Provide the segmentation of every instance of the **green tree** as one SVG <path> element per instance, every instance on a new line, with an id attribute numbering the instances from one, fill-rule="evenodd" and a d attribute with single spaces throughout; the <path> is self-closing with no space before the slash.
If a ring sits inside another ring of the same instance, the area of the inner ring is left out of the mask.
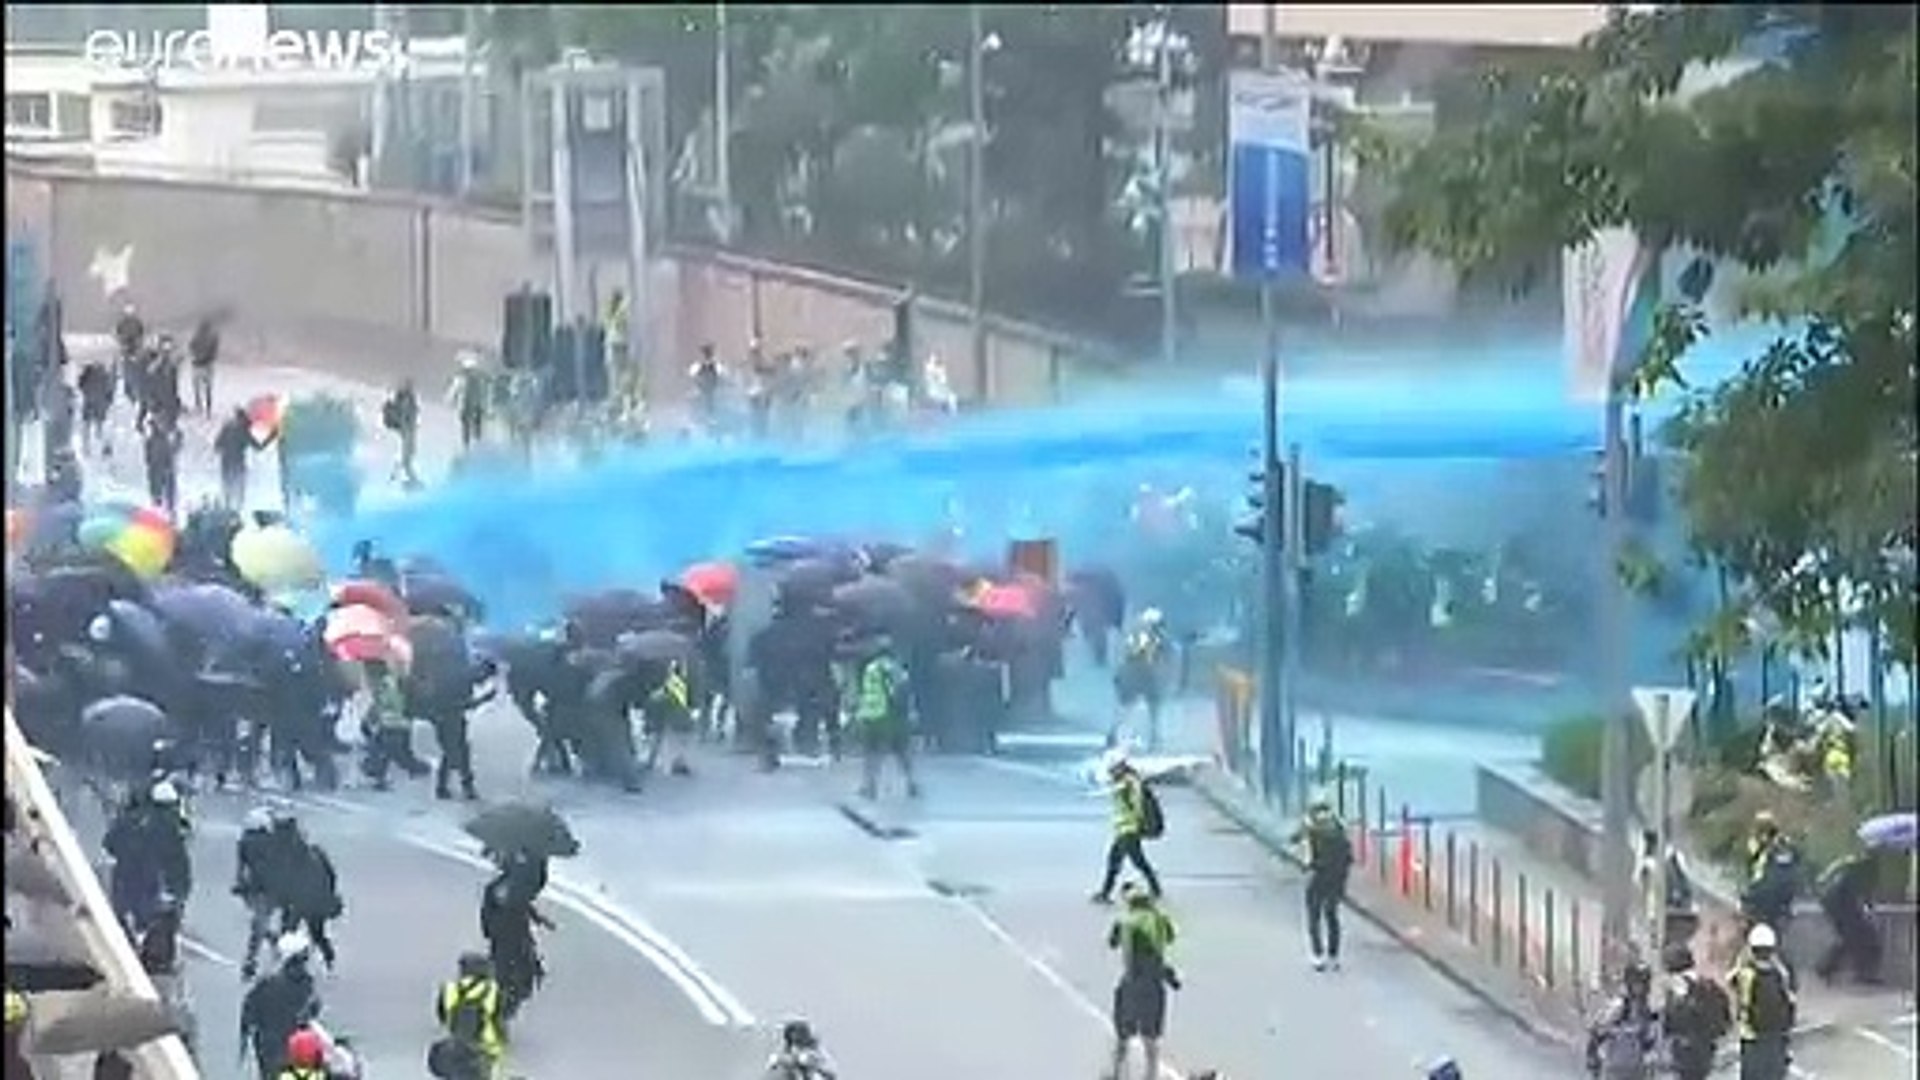
<path id="1" fill-rule="evenodd" d="M 1527 288 L 1564 249 L 1606 228 L 1626 225 L 1657 249 L 1698 254 L 1691 283 L 1702 285 L 1709 266 L 1731 267 L 1747 280 L 1748 305 L 1793 327 L 1729 383 L 1695 398 L 1668 436 L 1682 456 L 1678 488 L 1696 552 L 1730 578 L 1726 607 L 1702 633 L 1716 652 L 1739 645 L 1732 624 L 1768 612 L 1803 649 L 1817 652 L 1839 625 L 1863 619 L 1884 627 L 1898 657 L 1914 658 L 1915 15 L 1911 5 L 1669 5 L 1616 16 L 1572 53 L 1525 74 L 1491 71 L 1483 76 L 1480 123 L 1445 126 L 1430 142 L 1377 154 L 1397 174 L 1388 227 L 1394 241 L 1451 259 L 1466 273 Z M 1664 310 L 1630 389 L 1641 392 L 1681 377 L 1680 357 L 1705 327 L 1691 300 Z M 1768 45 L 1769 60 L 1703 93 L 1682 93 L 1683 77 L 1758 44 Z"/>

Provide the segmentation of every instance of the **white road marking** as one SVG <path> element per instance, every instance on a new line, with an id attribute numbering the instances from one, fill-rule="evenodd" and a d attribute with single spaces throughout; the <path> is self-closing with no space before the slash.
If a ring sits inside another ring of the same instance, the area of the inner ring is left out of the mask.
<path id="1" fill-rule="evenodd" d="M 753 1015 L 738 999 L 662 933 L 643 920 L 601 899 L 557 871 L 552 875 L 546 894 L 554 903 L 604 931 L 652 965 L 687 998 L 704 1021 L 712 1025 L 751 1028 L 757 1024 Z M 423 851 L 490 873 L 495 865 L 476 851 L 407 828 L 388 835 L 396 840 Z M 381 816 L 377 808 L 335 796 L 304 793 L 286 800 L 362 817 Z"/>
<path id="2" fill-rule="evenodd" d="M 178 942 L 182 950 L 201 959 L 222 967 L 237 969 L 241 966 L 240 962 L 190 936 L 182 934 Z"/>
<path id="3" fill-rule="evenodd" d="M 1863 1027 L 1849 1028 L 1856 1035 L 1885 1049 L 1909 1061 L 1915 1060 L 1915 1053 L 1913 1049 L 1906 1046 L 1894 1039 L 1877 1031 Z"/>
<path id="4" fill-rule="evenodd" d="M 1086 996 L 1068 979 L 1042 957 L 1023 943 L 978 905 L 954 898 L 951 903 L 966 914 L 991 937 L 1038 977 L 1058 992 L 1071 1004 L 1105 1031 L 1112 1032 L 1112 1019 L 1108 1012 Z M 1187 1074 L 1171 1061 L 1163 1047 L 1158 1076 L 1153 1080 L 1182 1080 Z"/>

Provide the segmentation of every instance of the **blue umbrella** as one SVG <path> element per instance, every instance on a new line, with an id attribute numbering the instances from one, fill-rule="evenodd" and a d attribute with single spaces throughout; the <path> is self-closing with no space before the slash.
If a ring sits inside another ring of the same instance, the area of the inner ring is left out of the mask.
<path id="1" fill-rule="evenodd" d="M 1920 837 L 1920 817 L 1913 810 L 1882 815 L 1863 822 L 1858 828 L 1857 835 L 1861 842 L 1871 849 L 1882 850 L 1914 850 Z"/>
<path id="2" fill-rule="evenodd" d="M 822 557 L 832 553 L 836 546 L 830 542 L 808 537 L 794 536 L 777 536 L 756 541 L 746 546 L 746 555 L 755 561 L 775 563 Z"/>

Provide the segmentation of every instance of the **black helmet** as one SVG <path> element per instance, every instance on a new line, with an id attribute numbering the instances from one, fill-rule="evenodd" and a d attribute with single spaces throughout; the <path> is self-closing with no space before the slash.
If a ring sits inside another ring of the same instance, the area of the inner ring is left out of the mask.
<path id="1" fill-rule="evenodd" d="M 784 1048 L 791 1050 L 807 1050 L 818 1049 L 818 1040 L 809 1022 L 803 1019 L 792 1019 L 783 1024 L 781 1037 Z"/>
<path id="2" fill-rule="evenodd" d="M 466 978 L 487 977 L 491 972 L 491 965 L 488 956 L 482 953 L 469 951 L 460 955 L 458 962 L 458 970 L 461 977 Z"/>
<path id="3" fill-rule="evenodd" d="M 1689 947 L 1685 944 L 1675 943 L 1667 947 L 1663 953 L 1663 966 L 1667 973 L 1676 974 L 1692 970 L 1696 961 Z"/>

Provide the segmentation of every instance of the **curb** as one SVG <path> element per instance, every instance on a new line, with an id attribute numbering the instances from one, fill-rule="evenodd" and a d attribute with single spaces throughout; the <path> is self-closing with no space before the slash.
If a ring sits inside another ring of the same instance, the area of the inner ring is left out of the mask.
<path id="1" fill-rule="evenodd" d="M 1450 983 L 1516 1026 L 1530 1038 L 1555 1048 L 1576 1052 L 1580 1049 L 1580 1037 L 1547 1022 L 1487 987 L 1465 967 L 1425 947 L 1422 938 L 1409 934 L 1376 905 L 1356 900 L 1350 892 L 1343 901 L 1347 908 L 1409 952 Z M 1223 782 L 1215 769 L 1197 770 L 1189 785 L 1210 807 L 1255 840 L 1266 852 L 1298 870 L 1306 868 L 1303 862 L 1274 831 L 1271 825 L 1257 820 L 1219 787 Z"/>

